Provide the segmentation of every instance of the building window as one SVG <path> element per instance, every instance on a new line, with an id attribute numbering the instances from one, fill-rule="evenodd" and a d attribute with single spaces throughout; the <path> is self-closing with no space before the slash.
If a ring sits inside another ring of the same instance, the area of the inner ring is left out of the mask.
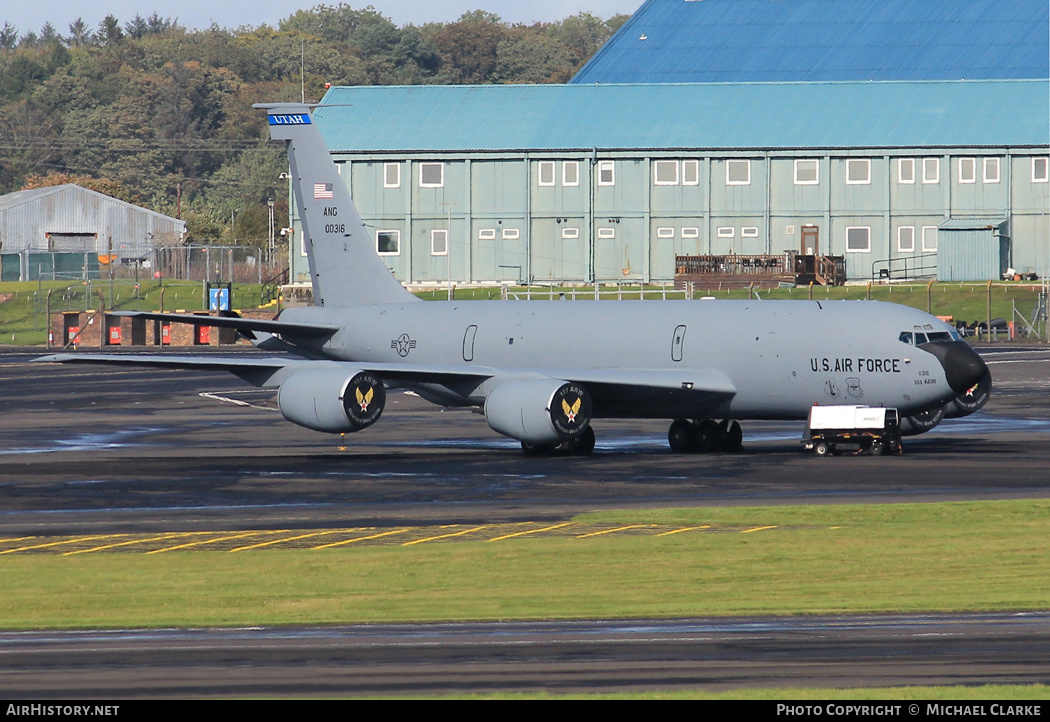
<path id="1" fill-rule="evenodd" d="M 658 227 L 657 230 L 657 239 L 673 239 L 675 235 L 673 227 Z"/>
<path id="2" fill-rule="evenodd" d="M 443 256 L 448 254 L 448 230 L 431 230 L 432 249 L 431 254 L 437 256 Z"/>
<path id="3" fill-rule="evenodd" d="M 866 253 L 870 252 L 870 227 L 846 227 L 846 251 Z"/>
<path id="4" fill-rule="evenodd" d="M 898 161 L 898 182 L 901 184 L 915 184 L 915 159 L 911 158 L 900 158 Z"/>
<path id="5" fill-rule="evenodd" d="M 959 184 L 972 184 L 976 182 L 976 160 L 973 158 L 959 158 Z"/>
<path id="6" fill-rule="evenodd" d="M 819 183 L 819 161 L 816 159 L 798 159 L 794 161 L 794 183 L 797 185 L 815 185 Z"/>
<path id="7" fill-rule="evenodd" d="M 727 185 L 750 185 L 750 160 L 726 160 L 726 181 Z"/>
<path id="8" fill-rule="evenodd" d="M 923 172 L 923 184 L 935 184 L 939 183 L 939 178 L 940 158 L 932 157 L 934 158 L 924 158 L 922 162 Z"/>
<path id="9" fill-rule="evenodd" d="M 759 231 L 758 227 L 742 227 L 741 232 L 741 238 L 759 238 Z"/>
<path id="10" fill-rule="evenodd" d="M 573 227 L 563 227 L 561 234 L 562 239 L 569 240 L 574 240 L 579 238 L 580 232 L 579 228 Z"/>
<path id="11" fill-rule="evenodd" d="M 699 239 L 699 227 L 683 227 L 681 233 L 682 239 Z"/>
<path id="12" fill-rule="evenodd" d="M 721 238 L 731 238 L 735 237 L 735 229 L 732 227 L 718 227 L 716 231 L 716 237 Z"/>
<path id="13" fill-rule="evenodd" d="M 496 238 L 496 229 L 479 229 L 479 234 L 478 236 L 479 240 L 488 241 L 494 241 Z"/>
<path id="14" fill-rule="evenodd" d="M 682 160 L 682 184 L 693 186 L 699 185 L 699 161 L 694 159 Z"/>
<path id="15" fill-rule="evenodd" d="M 399 188 L 401 184 L 400 177 L 400 172 L 401 168 L 400 163 L 384 163 L 384 188 Z"/>
<path id="16" fill-rule="evenodd" d="M 504 228 L 502 231 L 502 240 L 520 240 L 520 233 L 519 229 L 513 228 Z"/>
<path id="17" fill-rule="evenodd" d="M 614 170 L 615 166 L 614 161 L 610 160 L 604 160 L 598 162 L 598 186 L 611 186 L 615 185 L 615 174 Z"/>
<path id="18" fill-rule="evenodd" d="M 999 158 L 983 158 L 983 183 L 999 183 L 1000 179 L 1000 169 Z"/>
<path id="19" fill-rule="evenodd" d="M 564 161 L 562 165 L 562 180 L 563 186 L 579 186 L 579 161 Z"/>
<path id="20" fill-rule="evenodd" d="M 443 177 L 444 163 L 420 163 L 420 168 L 419 183 L 421 187 L 443 187 Z"/>
<path id="21" fill-rule="evenodd" d="M 870 159 L 847 159 L 846 184 L 871 184 L 870 163 Z"/>
<path id="22" fill-rule="evenodd" d="M 382 256 L 395 256 L 400 254 L 400 230 L 379 230 L 376 235 L 377 253 Z"/>
<path id="23" fill-rule="evenodd" d="M 654 185 L 678 185 L 679 181 L 678 170 L 678 162 L 674 160 L 656 160 L 654 163 Z"/>
<path id="24" fill-rule="evenodd" d="M 898 229 L 898 251 L 905 253 L 914 252 L 915 248 L 914 240 L 914 234 L 915 228 L 912 226 L 900 226 Z"/>
<path id="25" fill-rule="evenodd" d="M 924 226 L 921 231 L 922 235 L 922 251 L 928 253 L 937 252 L 937 226 Z"/>
<path id="26" fill-rule="evenodd" d="M 615 228 L 599 228 L 596 236 L 600 239 L 615 239 Z"/>
<path id="27" fill-rule="evenodd" d="M 538 186 L 555 186 L 555 161 L 541 161 L 539 164 L 539 171 Z"/>
<path id="28" fill-rule="evenodd" d="M 1032 158 L 1032 183 L 1046 183 L 1050 178 L 1050 158 L 1044 157 Z"/>

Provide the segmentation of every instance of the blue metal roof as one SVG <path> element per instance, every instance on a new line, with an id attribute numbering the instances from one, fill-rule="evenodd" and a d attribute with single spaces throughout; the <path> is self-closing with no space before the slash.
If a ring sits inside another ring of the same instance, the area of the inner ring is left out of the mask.
<path id="1" fill-rule="evenodd" d="M 574 77 L 572 83 L 759 82 L 798 81 L 1016 79 L 1050 79 L 1050 4 L 1045 0 L 647 0 L 632 17 Z"/>
<path id="2" fill-rule="evenodd" d="M 991 81 L 589 85 L 385 86 L 331 88 L 314 114 L 327 145 L 334 152 L 438 152 L 593 149 L 792 149 L 1050 146 L 1050 80 Z"/>

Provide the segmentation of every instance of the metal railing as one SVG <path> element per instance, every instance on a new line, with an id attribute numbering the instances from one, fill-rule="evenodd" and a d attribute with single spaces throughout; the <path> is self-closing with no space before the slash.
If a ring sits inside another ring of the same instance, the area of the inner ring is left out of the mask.
<path id="1" fill-rule="evenodd" d="M 881 259 L 872 263 L 871 281 L 876 282 L 883 282 L 935 278 L 937 274 L 937 253 L 914 256 L 907 256 L 890 259 Z"/>

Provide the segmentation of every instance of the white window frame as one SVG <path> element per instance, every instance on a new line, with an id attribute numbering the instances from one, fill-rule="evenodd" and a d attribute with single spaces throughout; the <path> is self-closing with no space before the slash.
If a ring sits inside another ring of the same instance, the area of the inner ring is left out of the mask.
<path id="1" fill-rule="evenodd" d="M 657 230 L 656 237 L 659 239 L 674 239 L 675 235 L 675 229 L 672 227 L 658 227 Z"/>
<path id="2" fill-rule="evenodd" d="M 795 159 L 794 164 L 794 185 L 819 185 L 819 159 L 814 159 L 805 158 L 803 159 Z M 800 168 L 800 164 L 813 164 L 813 180 L 800 180 L 799 174 Z"/>
<path id="3" fill-rule="evenodd" d="M 959 158 L 958 165 L 958 182 L 961 184 L 976 184 L 976 158 L 968 157 L 964 158 Z"/>
<path id="4" fill-rule="evenodd" d="M 716 231 L 716 238 L 735 238 L 735 227 L 718 227 Z"/>
<path id="5" fill-rule="evenodd" d="M 932 253 L 938 251 L 937 226 L 923 226 L 921 229 L 921 245 L 923 253 Z"/>
<path id="6" fill-rule="evenodd" d="M 940 157 L 926 157 L 922 159 L 922 184 L 939 184 L 940 161 Z M 932 168 L 933 173 L 928 172 Z"/>
<path id="7" fill-rule="evenodd" d="M 699 239 L 699 227 L 683 227 L 681 230 L 681 235 L 682 239 Z"/>
<path id="8" fill-rule="evenodd" d="M 741 238 L 759 238 L 759 227 L 748 227 L 746 226 L 741 228 Z"/>
<path id="9" fill-rule="evenodd" d="M 379 256 L 399 256 L 401 251 L 400 240 L 401 231 L 396 229 L 377 229 L 375 242 L 376 246 L 376 251 Z M 380 251 L 380 236 L 384 234 L 391 234 L 396 243 L 397 251 Z"/>
<path id="10" fill-rule="evenodd" d="M 615 239 L 615 228 L 608 227 L 604 228 L 598 228 L 597 233 L 597 238 L 603 240 L 608 240 Z"/>
<path id="11" fill-rule="evenodd" d="M 419 165 L 419 187 L 424 188 L 439 188 L 444 186 L 444 162 L 421 162 Z M 440 177 L 438 182 L 424 182 L 424 169 L 430 166 L 435 166 L 438 168 Z"/>
<path id="12" fill-rule="evenodd" d="M 682 160 L 682 168 L 681 177 L 683 186 L 698 186 L 700 183 L 700 165 L 699 160 L 695 159 Z"/>
<path id="13" fill-rule="evenodd" d="M 897 250 L 901 253 L 913 253 L 915 250 L 915 226 L 898 226 Z M 907 231 L 909 236 L 908 245 L 905 245 L 904 239 L 905 235 L 905 231 Z"/>
<path id="14" fill-rule="evenodd" d="M 1000 182 L 1000 159 L 997 157 L 987 157 L 983 159 L 983 175 L 982 173 L 983 182 L 989 184 L 996 184 Z"/>
<path id="15" fill-rule="evenodd" d="M 663 159 L 653 160 L 653 184 L 661 186 L 675 186 L 679 185 L 679 163 L 675 160 Z M 661 180 L 660 167 L 673 169 L 673 180 Z"/>
<path id="16" fill-rule="evenodd" d="M 915 158 L 898 158 L 898 184 L 915 184 L 916 180 L 915 165 Z M 906 166 L 910 168 L 908 175 L 906 177 L 904 170 Z"/>
<path id="17" fill-rule="evenodd" d="M 846 185 L 871 185 L 871 160 L 864 158 L 851 158 L 846 160 Z M 857 166 L 864 169 L 864 178 L 857 180 L 852 179 L 853 171 Z"/>
<path id="18" fill-rule="evenodd" d="M 562 162 L 562 185 L 566 187 L 575 187 L 580 185 L 580 174 L 579 161 L 570 160 Z M 574 176 L 574 180 L 569 180 L 570 171 L 570 167 Z"/>
<path id="19" fill-rule="evenodd" d="M 848 226 L 845 230 L 845 245 L 847 253 L 871 253 L 871 228 L 864 226 Z M 864 231 L 866 238 L 866 244 L 864 248 L 850 248 L 850 240 L 851 231 Z"/>
<path id="20" fill-rule="evenodd" d="M 556 161 L 540 161 L 538 164 L 538 185 L 542 187 L 552 187 L 556 185 Z M 549 176 L 549 180 L 545 180 L 545 175 Z"/>
<path id="21" fill-rule="evenodd" d="M 615 186 L 615 162 L 611 160 L 600 160 L 598 163 L 598 186 Z M 608 179 L 604 179 L 607 173 Z"/>
<path id="22" fill-rule="evenodd" d="M 750 159 L 728 159 L 725 161 L 726 173 L 726 185 L 729 186 L 737 185 L 742 186 L 751 184 L 751 163 Z M 746 180 L 731 180 L 731 169 L 738 164 L 743 164 L 746 171 Z"/>
<path id="23" fill-rule="evenodd" d="M 482 241 L 492 241 L 496 240 L 496 228 L 484 228 L 478 230 L 478 239 Z"/>
<path id="24" fill-rule="evenodd" d="M 1050 182 L 1050 158 L 1046 157 L 1032 157 L 1032 176 L 1031 174 L 1032 183 L 1045 183 Z"/>
<path id="25" fill-rule="evenodd" d="M 383 188 L 401 188 L 401 163 L 397 162 L 384 163 L 383 170 Z M 391 181 L 390 177 L 391 171 L 393 171 L 394 179 Z"/>
<path id="26" fill-rule="evenodd" d="M 520 240 L 520 229 L 514 228 L 503 228 L 501 235 L 502 240 L 511 240 L 513 241 Z"/>
<path id="27" fill-rule="evenodd" d="M 431 234 L 431 256 L 444 256 L 448 255 L 449 232 L 445 229 L 432 229 Z M 444 240 L 444 250 L 442 251 L 437 250 L 437 246 L 438 238 L 441 238 L 442 236 Z"/>
<path id="28" fill-rule="evenodd" d="M 562 227 L 561 238 L 564 240 L 575 240 L 579 239 L 580 235 L 580 229 L 577 227 Z"/>

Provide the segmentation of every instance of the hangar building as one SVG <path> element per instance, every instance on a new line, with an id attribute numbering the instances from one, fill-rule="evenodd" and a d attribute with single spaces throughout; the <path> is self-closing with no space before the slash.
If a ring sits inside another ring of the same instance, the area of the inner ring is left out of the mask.
<path id="1" fill-rule="evenodd" d="M 773 254 L 815 246 L 821 254 L 845 256 L 848 278 L 861 281 L 901 262 L 937 270 L 939 246 L 964 233 L 967 247 L 993 246 L 1000 265 L 1046 273 L 1050 268 L 1050 47 L 1046 2 L 870 0 L 648 0 L 569 85 L 332 87 L 315 118 L 367 225 L 374 228 L 378 250 L 399 279 L 411 283 L 521 281 L 671 280 L 677 254 Z M 988 264 L 953 263 L 952 278 L 968 273 L 990 274 Z M 306 280 L 305 258 L 292 251 L 292 278 Z"/>
<path id="2" fill-rule="evenodd" d="M 176 244 L 182 241 L 186 233 L 185 222 L 73 184 L 60 185 L 16 192 L 0 197 L 0 252 L 3 258 L 3 280 L 36 280 L 38 275 L 80 274 L 86 265 L 97 272 L 99 255 L 116 256 L 120 259 L 142 258 L 155 246 Z"/>

